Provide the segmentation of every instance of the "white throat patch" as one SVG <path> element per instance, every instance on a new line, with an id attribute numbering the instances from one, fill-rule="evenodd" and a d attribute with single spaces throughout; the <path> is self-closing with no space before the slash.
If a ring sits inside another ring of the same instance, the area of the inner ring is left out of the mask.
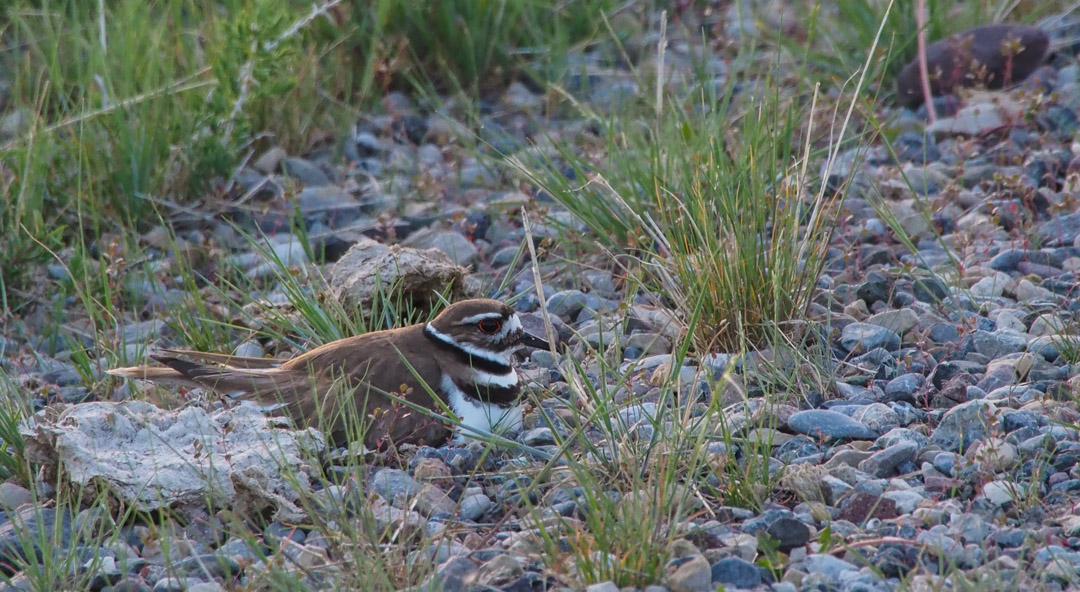
<path id="1" fill-rule="evenodd" d="M 523 412 L 521 405 L 513 405 L 509 407 L 503 407 L 469 398 L 459 389 L 450 376 L 444 374 L 439 388 L 448 396 L 449 407 L 461 420 L 462 426 L 457 427 L 454 439 L 455 443 L 464 443 L 467 438 L 474 438 L 478 436 L 464 426 L 474 428 L 484 433 L 504 435 L 517 433 L 522 430 Z"/>

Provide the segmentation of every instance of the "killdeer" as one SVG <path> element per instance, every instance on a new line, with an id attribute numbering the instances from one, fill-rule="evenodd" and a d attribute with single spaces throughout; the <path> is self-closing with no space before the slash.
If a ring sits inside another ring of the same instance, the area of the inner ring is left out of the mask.
<path id="1" fill-rule="evenodd" d="M 140 366 L 109 370 L 112 375 L 166 384 L 208 388 L 218 393 L 256 401 L 273 409 L 282 409 L 300 425 L 323 427 L 335 443 L 342 444 L 357 418 L 365 428 L 364 445 L 376 449 L 403 443 L 424 443 L 436 446 L 446 442 L 454 432 L 451 425 L 416 409 L 426 409 L 443 416 L 449 408 L 461 421 L 462 426 L 490 433 L 511 432 L 521 429 L 522 411 L 518 403 L 520 378 L 511 363 L 511 354 L 523 346 L 549 348 L 548 342 L 525 332 L 515 311 L 503 303 L 488 299 L 473 299 L 452 304 L 430 322 L 364 334 L 331 342 L 287 361 L 168 349 L 151 357 L 165 366 Z M 457 433 L 454 441 L 461 442 L 473 432 L 465 428 Z"/>

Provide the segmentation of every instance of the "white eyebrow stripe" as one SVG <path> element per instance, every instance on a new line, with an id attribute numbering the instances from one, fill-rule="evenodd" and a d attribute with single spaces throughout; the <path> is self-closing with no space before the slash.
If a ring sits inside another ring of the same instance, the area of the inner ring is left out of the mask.
<path id="1" fill-rule="evenodd" d="M 524 330 L 517 314 L 512 314 L 499 332 L 492 337 L 497 341 L 505 339 L 508 335 Z"/>
<path id="2" fill-rule="evenodd" d="M 492 312 L 482 313 L 464 318 L 460 321 L 460 324 L 465 325 L 474 324 L 484 320 L 494 319 L 495 320 L 500 320 L 504 319 L 504 315 L 502 313 Z"/>

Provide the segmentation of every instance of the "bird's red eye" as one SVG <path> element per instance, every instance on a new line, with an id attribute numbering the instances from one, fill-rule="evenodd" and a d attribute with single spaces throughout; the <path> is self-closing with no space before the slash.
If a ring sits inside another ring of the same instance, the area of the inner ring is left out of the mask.
<path id="1" fill-rule="evenodd" d="M 486 334 L 494 334 L 500 331 L 502 327 L 502 321 L 495 319 L 485 319 L 478 322 L 477 326 L 480 331 Z"/>

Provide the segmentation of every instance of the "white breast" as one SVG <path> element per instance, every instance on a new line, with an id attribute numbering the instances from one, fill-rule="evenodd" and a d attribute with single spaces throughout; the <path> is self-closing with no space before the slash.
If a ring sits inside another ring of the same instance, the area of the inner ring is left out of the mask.
<path id="1" fill-rule="evenodd" d="M 505 407 L 487 403 L 468 397 L 457 387 L 449 376 L 444 374 L 440 386 L 442 391 L 447 394 L 450 409 L 461 419 L 462 426 L 458 427 L 454 439 L 454 443 L 464 443 L 466 438 L 478 436 L 466 428 L 474 428 L 484 433 L 507 435 L 517 433 L 522 429 L 523 411 L 520 405 Z"/>

